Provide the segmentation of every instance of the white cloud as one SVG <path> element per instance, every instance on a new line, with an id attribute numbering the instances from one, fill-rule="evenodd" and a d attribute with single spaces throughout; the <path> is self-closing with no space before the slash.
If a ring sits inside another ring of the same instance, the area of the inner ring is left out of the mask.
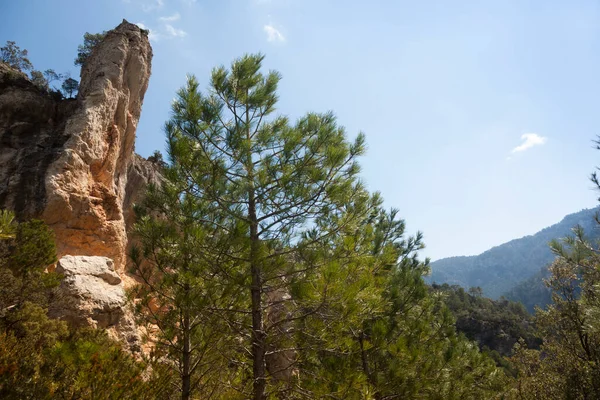
<path id="1" fill-rule="evenodd" d="M 188 34 L 186 32 L 180 29 L 175 28 L 171 25 L 169 24 L 165 24 L 165 29 L 168 35 L 172 37 L 184 37 Z"/>
<path id="2" fill-rule="evenodd" d="M 535 133 L 526 133 L 521 136 L 521 139 L 523 139 L 523 143 L 516 147 L 511 150 L 511 153 L 523 152 L 524 151 L 535 146 L 546 144 L 547 138 L 539 135 Z"/>
<path id="3" fill-rule="evenodd" d="M 176 13 L 170 16 L 166 16 L 162 17 L 159 18 L 160 21 L 171 22 L 176 21 L 180 19 L 180 15 L 177 11 Z"/>
<path id="4" fill-rule="evenodd" d="M 145 12 L 149 12 L 161 9 L 164 5 L 164 0 L 152 0 L 151 2 L 146 4 L 142 4 L 142 10 Z"/>
<path id="5" fill-rule="evenodd" d="M 285 42 L 286 39 L 281 32 L 271 25 L 264 25 L 263 29 L 267 34 L 267 40 L 270 42 Z"/>

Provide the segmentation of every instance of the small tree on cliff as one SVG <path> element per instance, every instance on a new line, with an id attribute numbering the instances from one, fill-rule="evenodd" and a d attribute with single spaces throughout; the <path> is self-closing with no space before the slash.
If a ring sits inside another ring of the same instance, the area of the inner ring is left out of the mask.
<path id="1" fill-rule="evenodd" d="M 73 94 L 77 93 L 79 87 L 79 83 L 78 81 L 74 79 L 69 77 L 64 81 L 62 85 L 62 89 L 66 97 L 71 98 L 73 98 Z"/>
<path id="2" fill-rule="evenodd" d="M 99 44 L 103 40 L 107 33 L 105 30 L 101 33 L 92 34 L 87 31 L 84 35 L 84 43 L 78 46 L 78 51 L 77 56 L 74 62 L 75 66 L 83 66 L 91 54 L 95 46 Z"/>
<path id="3" fill-rule="evenodd" d="M 0 48 L 0 60 L 5 63 L 14 68 L 20 71 L 28 71 L 33 68 L 32 64 L 28 58 L 28 51 L 25 49 L 21 50 L 19 46 L 16 45 L 16 42 L 12 41 L 7 41 L 5 46 Z"/>
<path id="4" fill-rule="evenodd" d="M 32 70 L 30 74 L 31 78 L 30 78 L 32 83 L 37 87 L 43 91 L 46 92 L 50 91 L 49 90 L 49 84 L 47 80 L 42 72 L 37 70 Z"/>

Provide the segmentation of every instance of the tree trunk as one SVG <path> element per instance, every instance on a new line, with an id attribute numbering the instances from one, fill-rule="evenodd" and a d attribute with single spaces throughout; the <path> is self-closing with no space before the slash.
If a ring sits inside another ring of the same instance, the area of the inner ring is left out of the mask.
<path id="1" fill-rule="evenodd" d="M 253 373 L 253 400 L 265 400 L 266 374 L 265 355 L 266 351 L 265 334 L 263 327 L 262 298 L 262 273 L 259 261 L 259 249 L 258 224 L 256 220 L 256 206 L 253 192 L 251 191 L 249 201 L 250 233 L 251 246 L 250 263 L 252 281 L 251 286 L 252 329 L 252 351 Z"/>
<path id="2" fill-rule="evenodd" d="M 258 230 L 259 227 L 258 222 L 254 184 L 254 168 L 251 153 L 251 151 L 245 161 L 249 186 L 248 197 L 248 217 L 250 228 L 250 242 L 251 302 L 252 326 L 252 352 L 253 374 L 253 400 L 262 400 L 266 399 L 265 393 L 266 385 L 266 335 L 263 324 L 262 299 L 262 271 L 259 252 L 260 248 L 260 240 Z M 251 142 L 249 108 L 246 103 L 245 118 L 246 141 Z M 246 89 L 246 97 L 250 92 Z"/>
<path id="3" fill-rule="evenodd" d="M 361 354 L 361 358 L 363 371 L 367 378 L 367 380 L 374 390 L 377 390 L 377 386 L 373 375 L 372 374 L 369 366 L 367 354 L 364 348 L 364 332 L 361 332 L 358 338 Z M 379 392 L 375 391 L 374 396 L 375 399 L 380 399 L 381 397 Z"/>
<path id="4" fill-rule="evenodd" d="M 191 350 L 190 319 L 190 314 L 189 310 L 184 309 L 184 314 L 182 330 L 183 328 L 183 343 L 182 366 L 182 400 L 189 400 L 191 395 L 191 375 L 190 366 Z M 189 306 L 186 303 L 186 308 Z M 187 290 L 187 284 L 186 287 Z"/>

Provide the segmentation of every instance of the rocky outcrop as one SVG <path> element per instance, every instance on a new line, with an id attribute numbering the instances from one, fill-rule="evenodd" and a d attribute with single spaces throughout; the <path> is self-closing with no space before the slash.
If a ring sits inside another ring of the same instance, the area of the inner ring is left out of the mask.
<path id="1" fill-rule="evenodd" d="M 108 33 L 105 38 L 93 51 L 82 70 L 78 99 L 59 100 L 38 89 L 22 74 L 2 64 L 0 70 L 0 207 L 14 210 L 20 219 L 36 217 L 44 220 L 55 232 L 59 257 L 66 255 L 88 255 L 105 256 L 114 260 L 117 271 L 124 271 L 127 242 L 125 215 L 125 200 L 134 198 L 144 189 L 127 183 L 134 157 L 135 132 L 150 74 L 152 51 L 145 31 L 125 21 Z M 128 195 L 127 189 L 137 192 Z"/>
<path id="2" fill-rule="evenodd" d="M 140 351 L 141 342 L 120 276 L 115 271 L 113 262 L 109 258 L 94 256 L 64 256 L 59 261 L 56 268 L 56 272 L 64 276 L 56 292 L 56 300 L 51 303 L 49 315 L 55 318 L 60 318 L 77 327 L 84 326 L 103 329 L 107 331 L 109 335 L 126 343 L 132 351 Z"/>
<path id="3" fill-rule="evenodd" d="M 129 167 L 133 156 L 135 133 L 141 110 L 143 98 L 148 85 L 152 53 L 146 33 L 135 25 L 124 22 L 114 30 L 109 32 L 106 37 L 94 50 L 82 70 L 78 99 L 80 106 L 66 123 L 65 134 L 68 138 L 58 159 L 49 166 L 45 180 L 46 201 L 42 216 L 55 232 L 59 255 L 99 255 L 113 259 L 118 272 L 124 270 L 127 239 L 123 207 Z"/>
<path id="4" fill-rule="evenodd" d="M 139 200 L 148 182 L 157 182 L 160 176 L 156 165 L 134 154 L 134 142 L 144 96 L 149 82 L 152 54 L 147 32 L 124 20 L 96 46 L 83 67 L 77 99 L 60 99 L 35 86 L 25 75 L 0 62 L 0 209 L 15 210 L 18 219 L 41 218 L 54 230 L 59 260 L 57 268 L 65 277 L 60 288 L 59 302 L 52 306 L 52 313 L 74 324 L 106 329 L 135 348 L 139 340 L 133 319 L 125 308 L 125 295 L 123 287 L 129 280 L 124 272 L 128 244 L 127 229 L 133 222 L 132 204 Z"/>

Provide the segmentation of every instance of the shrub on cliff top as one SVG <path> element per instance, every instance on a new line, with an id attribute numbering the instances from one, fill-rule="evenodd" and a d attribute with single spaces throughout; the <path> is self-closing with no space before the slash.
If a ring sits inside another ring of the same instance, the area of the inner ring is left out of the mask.
<path id="1" fill-rule="evenodd" d="M 27 59 L 28 51 L 25 49 L 21 50 L 19 46 L 16 45 L 16 42 L 12 41 L 7 41 L 5 46 L 0 48 L 0 61 L 6 63 L 13 68 L 22 71 L 27 71 L 33 68 L 32 64 L 28 58 Z"/>

